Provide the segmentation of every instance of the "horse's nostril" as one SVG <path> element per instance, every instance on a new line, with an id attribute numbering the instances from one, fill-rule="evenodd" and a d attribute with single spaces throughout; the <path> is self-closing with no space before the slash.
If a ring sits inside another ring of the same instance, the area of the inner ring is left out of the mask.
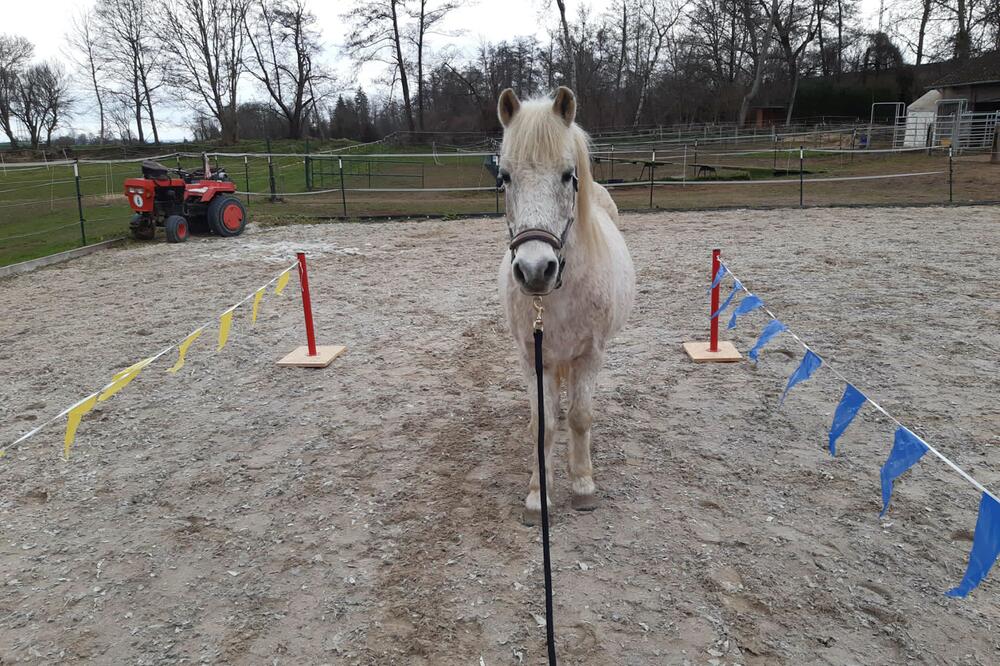
<path id="1" fill-rule="evenodd" d="M 514 263 L 513 270 L 514 276 L 517 281 L 523 284 L 526 280 L 524 275 L 519 265 Z"/>
<path id="2" fill-rule="evenodd" d="M 557 267 L 557 262 L 554 260 L 549 260 L 546 266 L 544 273 L 544 277 L 547 279 L 551 279 L 554 277 Z"/>

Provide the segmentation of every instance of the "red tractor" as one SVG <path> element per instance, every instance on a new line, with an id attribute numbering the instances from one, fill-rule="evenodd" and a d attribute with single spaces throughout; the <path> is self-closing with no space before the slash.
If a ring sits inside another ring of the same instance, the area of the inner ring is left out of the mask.
<path id="1" fill-rule="evenodd" d="M 164 227 L 167 240 L 174 243 L 186 241 L 192 231 L 203 233 L 211 232 L 223 237 L 236 236 L 243 232 L 246 222 L 246 210 L 242 202 L 234 195 L 236 188 L 223 170 L 212 173 L 206 157 L 204 167 L 190 172 L 179 169 L 171 169 L 153 161 L 142 162 L 143 177 L 126 179 L 124 185 L 125 193 L 135 214 L 130 221 L 131 233 L 135 239 L 148 240 L 154 239 L 157 225 Z"/>

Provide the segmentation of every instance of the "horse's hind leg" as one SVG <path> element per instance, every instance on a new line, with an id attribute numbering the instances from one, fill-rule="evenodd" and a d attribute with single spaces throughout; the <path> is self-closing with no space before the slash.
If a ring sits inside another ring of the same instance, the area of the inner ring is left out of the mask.
<path id="1" fill-rule="evenodd" d="M 598 372 L 602 362 L 601 354 L 595 352 L 574 361 L 569 371 L 568 392 L 569 405 L 568 414 L 569 432 L 568 467 L 572 493 L 571 507 L 580 511 L 590 511 L 597 507 L 596 489 L 593 479 L 591 452 L 592 398 Z"/>
<path id="2" fill-rule="evenodd" d="M 545 370 L 543 377 L 545 421 L 545 452 L 547 505 L 551 510 L 554 478 L 553 460 L 554 442 L 557 430 L 557 421 L 560 408 L 559 399 L 559 381 L 554 367 Z M 541 522 L 541 508 L 537 450 L 538 418 L 536 380 L 533 366 L 526 369 L 531 405 L 530 439 L 532 446 L 533 473 L 529 485 L 529 491 L 525 501 L 525 507 L 522 519 L 523 523 L 530 526 Z"/>

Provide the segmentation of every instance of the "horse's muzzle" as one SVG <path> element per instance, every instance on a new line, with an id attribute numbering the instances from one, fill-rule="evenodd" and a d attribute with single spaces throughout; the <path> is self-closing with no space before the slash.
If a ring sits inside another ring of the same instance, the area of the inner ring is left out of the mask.
<path id="1" fill-rule="evenodd" d="M 521 252 L 515 258 L 512 264 L 513 277 L 524 292 L 531 295 L 544 295 L 549 293 L 556 287 L 559 270 L 559 262 L 554 253 L 548 252 L 541 254 Z"/>

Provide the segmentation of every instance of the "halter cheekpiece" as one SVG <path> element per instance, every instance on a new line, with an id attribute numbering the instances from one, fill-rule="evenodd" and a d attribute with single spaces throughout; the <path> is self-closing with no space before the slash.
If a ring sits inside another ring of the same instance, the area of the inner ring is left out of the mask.
<path id="1" fill-rule="evenodd" d="M 568 233 L 575 219 L 576 197 L 578 191 L 579 181 L 575 168 L 572 175 L 574 194 L 574 214 L 569 217 L 560 236 L 545 229 L 534 227 L 524 229 L 515 234 L 508 222 L 508 230 L 511 239 L 509 245 L 511 253 L 511 264 L 514 260 L 517 248 L 530 241 L 541 241 L 552 247 L 558 257 L 558 270 L 555 289 L 562 287 L 562 276 L 566 263 L 563 251 Z"/>

